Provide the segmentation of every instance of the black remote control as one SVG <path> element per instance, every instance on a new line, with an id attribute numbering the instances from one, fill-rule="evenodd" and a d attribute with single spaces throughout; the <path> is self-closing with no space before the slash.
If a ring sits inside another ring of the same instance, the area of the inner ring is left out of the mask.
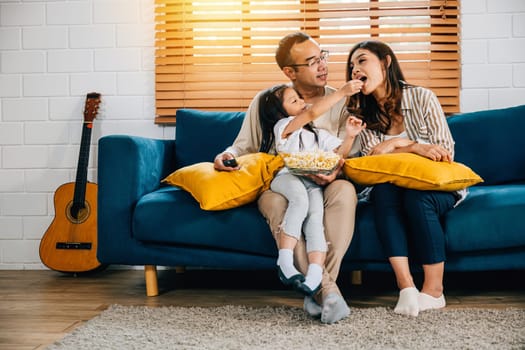
<path id="1" fill-rule="evenodd" d="M 234 168 L 238 166 L 238 164 L 235 158 L 231 158 L 233 159 L 227 159 L 223 160 L 223 163 L 225 166 Z"/>

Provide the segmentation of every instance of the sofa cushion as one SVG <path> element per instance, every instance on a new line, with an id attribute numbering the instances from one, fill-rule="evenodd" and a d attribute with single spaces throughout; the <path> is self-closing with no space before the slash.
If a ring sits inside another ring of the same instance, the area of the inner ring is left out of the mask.
<path id="1" fill-rule="evenodd" d="M 173 186 L 167 186 L 147 194 L 139 200 L 133 213 L 132 222 L 132 237 L 143 243 L 152 243 L 169 250 L 170 246 L 208 249 L 248 253 L 260 256 L 276 256 L 277 248 L 267 223 L 260 213 L 255 203 L 224 211 L 203 211 L 188 192 Z"/>
<path id="2" fill-rule="evenodd" d="M 240 167 L 238 171 L 225 172 L 215 170 L 212 162 L 203 162 L 180 168 L 161 181 L 182 188 L 191 194 L 204 210 L 223 210 L 237 207 L 254 201 L 258 195 L 269 188 L 274 175 L 284 165 L 282 157 L 261 152 L 241 156 L 237 158 Z"/>
<path id="3" fill-rule="evenodd" d="M 383 183 L 392 183 L 398 186 L 412 189 L 425 190 L 456 191 L 471 186 L 483 180 L 468 167 L 462 164 L 455 162 L 439 162 L 411 153 L 390 153 L 386 154 L 358 157 L 345 160 L 343 171 L 347 177 L 359 184 L 368 186 Z"/>
<path id="4" fill-rule="evenodd" d="M 515 107 L 500 109 L 480 111 L 455 115 L 448 118 L 449 127 L 456 142 L 455 147 L 455 160 L 469 166 L 484 179 L 483 185 L 490 185 L 525 180 L 525 138 L 523 134 L 525 129 L 525 105 Z"/>
<path id="5" fill-rule="evenodd" d="M 209 161 L 213 161 L 216 155 L 224 150 L 232 144 L 239 131 L 246 112 L 219 112 L 203 111 L 188 109 L 181 109 L 177 111 L 176 120 L 175 137 L 176 157 L 176 167 L 179 168 L 196 163 Z"/>
<path id="6" fill-rule="evenodd" d="M 470 252 L 491 251 L 519 247 L 525 247 L 525 220 L 521 220 L 525 212 L 525 184 L 513 184 L 511 185 L 483 186 L 475 186 L 469 189 L 469 193 L 465 200 L 452 210 L 447 213 L 444 224 L 447 244 L 447 251 L 454 253 L 461 252 Z"/>

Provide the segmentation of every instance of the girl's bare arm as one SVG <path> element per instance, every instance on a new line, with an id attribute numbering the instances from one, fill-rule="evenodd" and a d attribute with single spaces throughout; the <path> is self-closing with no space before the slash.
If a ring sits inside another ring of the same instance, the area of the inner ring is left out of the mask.
<path id="1" fill-rule="evenodd" d="M 333 93 L 325 96 L 309 108 L 297 115 L 286 127 L 283 131 L 282 137 L 287 138 L 292 133 L 315 119 L 327 111 L 340 100 L 345 97 L 353 95 L 359 92 L 363 84 L 363 82 L 359 80 L 353 80 L 346 83 L 339 89 Z"/>

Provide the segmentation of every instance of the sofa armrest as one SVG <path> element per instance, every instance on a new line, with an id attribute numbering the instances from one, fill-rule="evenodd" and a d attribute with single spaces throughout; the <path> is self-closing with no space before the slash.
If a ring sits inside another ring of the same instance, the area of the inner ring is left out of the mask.
<path id="1" fill-rule="evenodd" d="M 109 135 L 99 139 L 98 157 L 98 242 L 97 257 L 101 263 L 110 264 L 129 264 L 137 244 L 132 237 L 132 213 L 137 202 L 143 195 L 153 191 L 160 187 L 160 181 L 167 175 L 175 169 L 175 140 L 160 140 L 134 136 L 120 135 Z"/>

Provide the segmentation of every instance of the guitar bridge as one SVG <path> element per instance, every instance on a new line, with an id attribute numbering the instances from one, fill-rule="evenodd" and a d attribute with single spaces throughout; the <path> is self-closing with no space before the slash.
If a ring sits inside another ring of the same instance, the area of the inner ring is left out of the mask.
<path id="1" fill-rule="evenodd" d="M 56 249 L 62 249 L 81 250 L 91 250 L 92 246 L 92 243 L 88 242 L 57 242 L 56 245 Z"/>

